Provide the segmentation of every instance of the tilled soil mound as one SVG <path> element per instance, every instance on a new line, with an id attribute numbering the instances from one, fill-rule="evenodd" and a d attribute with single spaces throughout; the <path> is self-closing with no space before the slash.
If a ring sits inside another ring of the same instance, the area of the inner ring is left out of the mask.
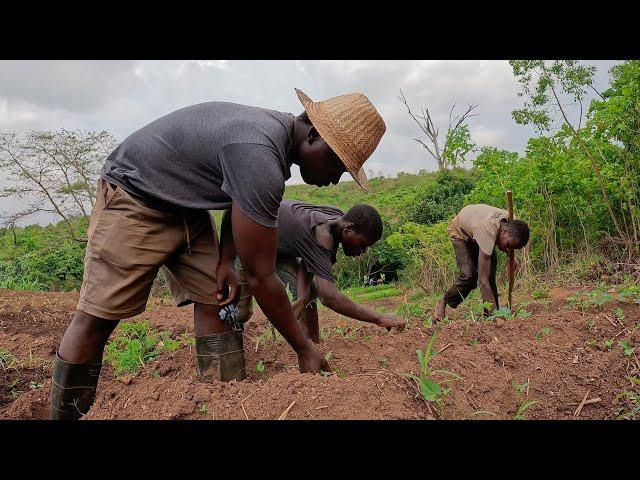
<path id="1" fill-rule="evenodd" d="M 629 378 L 640 373 L 637 351 L 627 357 L 616 343 L 623 338 L 633 345 L 640 345 L 640 305 L 614 300 L 599 307 L 583 309 L 566 301 L 573 288 L 554 288 L 548 298 L 528 305 L 529 317 L 497 322 L 473 322 L 460 310 L 451 314 L 451 321 L 438 329 L 431 368 L 453 371 L 463 379 L 445 383 L 450 388 L 441 409 L 418 398 L 415 383 L 404 374 L 420 372 L 415 349 L 424 349 L 436 329 L 423 326 L 421 320 L 413 320 L 403 332 L 391 332 L 346 318 L 324 308 L 320 312 L 324 336 L 321 346 L 335 372 L 328 376 L 298 373 L 295 352 L 279 337 L 272 339 L 270 326 L 259 310 L 245 328 L 247 381 L 206 384 L 197 380 L 194 347 L 184 343 L 174 352 L 165 351 L 133 376 L 116 378 L 110 365 L 103 366 L 96 401 L 85 419 L 276 419 L 282 416 L 291 419 L 492 419 L 512 419 L 523 402 L 536 401 L 523 414 L 530 419 L 574 418 L 577 409 L 582 419 L 615 419 L 623 406 L 617 395 L 630 388 Z M 16 360 L 11 368 L 0 368 L 0 419 L 43 419 L 48 417 L 51 360 L 77 303 L 77 294 L 4 291 L 0 291 L 0 349 L 10 352 Z M 193 335 L 192 308 L 175 308 L 158 299 L 151 300 L 147 311 L 134 320 L 146 320 L 157 330 L 170 332 L 173 339 Z M 370 303 L 372 307 L 396 308 L 403 303 L 403 296 Z M 615 338 L 612 348 L 604 347 L 604 340 Z M 578 409 L 586 394 L 587 403 Z M 433 375 L 439 381 L 448 377 Z"/>

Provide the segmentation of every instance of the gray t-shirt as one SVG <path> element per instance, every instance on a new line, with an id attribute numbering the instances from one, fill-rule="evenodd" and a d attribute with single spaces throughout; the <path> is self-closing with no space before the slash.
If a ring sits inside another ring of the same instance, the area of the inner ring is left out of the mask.
<path id="1" fill-rule="evenodd" d="M 289 154 L 292 143 L 294 116 L 288 113 L 224 102 L 207 102 L 180 109 L 151 122 L 129 136 L 109 155 L 102 169 L 102 178 L 158 209 L 168 211 L 193 210 L 220 210 L 229 208 L 233 199 L 247 216 L 261 225 L 272 228 L 277 226 L 277 213 L 285 187 L 285 182 L 291 175 Z"/>
<path id="2" fill-rule="evenodd" d="M 313 231 L 316 226 L 344 215 L 340 209 L 334 207 L 309 204 L 297 201 L 283 200 L 278 211 L 278 239 L 277 256 L 285 258 L 302 258 L 308 271 L 334 283 L 336 280 L 332 273 L 332 267 L 335 262 L 338 245 L 334 245 L 334 249 L 330 250 L 319 244 Z"/>

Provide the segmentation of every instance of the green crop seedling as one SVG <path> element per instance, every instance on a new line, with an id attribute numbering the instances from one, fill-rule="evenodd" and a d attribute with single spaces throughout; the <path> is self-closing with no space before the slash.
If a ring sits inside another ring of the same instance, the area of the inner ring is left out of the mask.
<path id="1" fill-rule="evenodd" d="M 636 348 L 632 347 L 628 340 L 622 340 L 618 342 L 618 343 L 623 352 L 626 356 L 631 356 L 633 353 L 635 349 Z"/>
<path id="2" fill-rule="evenodd" d="M 265 370 L 265 366 L 262 360 L 261 360 L 257 362 L 256 367 L 256 371 L 259 373 L 263 373 Z"/>
<path id="3" fill-rule="evenodd" d="M 15 363 L 15 357 L 8 351 L 0 348 L 0 367 L 4 371 L 11 369 L 15 369 L 14 365 Z"/>
<path id="4" fill-rule="evenodd" d="M 541 341 L 545 335 L 546 336 L 549 335 L 549 334 L 551 330 L 549 327 L 542 327 L 540 331 L 535 337 L 536 341 Z"/>
<path id="5" fill-rule="evenodd" d="M 119 334 L 106 345 L 105 360 L 114 367 L 114 376 L 120 376 L 124 374 L 136 374 L 140 368 L 156 358 L 164 349 L 173 350 L 179 347 L 179 342 L 170 339 L 168 333 L 164 332 L 159 335 L 153 331 L 147 322 L 129 323 L 125 322 L 120 324 Z"/>
<path id="6" fill-rule="evenodd" d="M 600 285 L 594 290 L 587 292 L 579 292 L 572 295 L 568 298 L 569 301 L 583 308 L 590 308 L 599 307 L 613 300 L 613 297 L 606 291 L 606 286 L 604 283 L 600 283 Z"/>
<path id="7" fill-rule="evenodd" d="M 528 418 L 524 415 L 527 410 L 533 405 L 539 402 L 534 400 L 528 400 L 530 401 L 525 401 L 520 404 L 514 417 L 514 420 L 528 420 Z"/>
<path id="8" fill-rule="evenodd" d="M 418 349 L 416 352 L 420 367 L 420 375 L 404 374 L 415 381 L 418 390 L 423 399 L 427 403 L 435 403 L 439 407 L 441 415 L 443 409 L 444 397 L 450 392 L 451 388 L 443 388 L 444 384 L 450 381 L 463 380 L 461 376 L 453 372 L 445 370 L 431 370 L 429 364 L 434 355 L 433 350 L 433 346 L 436 339 L 435 333 L 431 338 L 424 352 Z M 444 375 L 450 377 L 444 380 L 438 381 L 433 378 L 433 375 Z"/>
<path id="9" fill-rule="evenodd" d="M 544 289 L 538 289 L 533 292 L 532 297 L 537 300 L 538 299 L 548 298 L 549 295 L 548 290 Z"/>
<path id="10" fill-rule="evenodd" d="M 525 420 L 529 419 L 525 416 L 526 411 L 534 404 L 539 402 L 535 400 L 526 400 L 522 398 L 524 393 L 528 394 L 530 383 L 528 379 L 527 382 L 521 384 L 514 381 L 512 381 L 512 386 L 515 392 L 519 403 L 513 420 Z"/>

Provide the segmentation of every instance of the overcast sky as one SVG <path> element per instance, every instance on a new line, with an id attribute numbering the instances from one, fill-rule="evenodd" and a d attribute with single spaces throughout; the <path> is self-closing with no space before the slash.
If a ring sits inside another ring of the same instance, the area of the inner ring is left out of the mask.
<path id="1" fill-rule="evenodd" d="M 531 128 L 517 125 L 511 118 L 511 110 L 521 107 L 522 101 L 517 95 L 519 88 L 507 61 L 439 61 L 0 61 L 0 131 L 26 131 L 34 129 L 67 129 L 108 130 L 119 140 L 158 117 L 185 106 L 206 101 L 229 101 L 299 114 L 303 110 L 293 89 L 298 87 L 315 100 L 358 91 L 367 95 L 385 120 L 387 131 L 379 146 L 365 166 L 367 171 L 382 172 L 386 177 L 401 171 L 416 173 L 421 169 L 436 169 L 435 161 L 412 139 L 420 133 L 398 98 L 401 88 L 413 107 L 428 106 L 436 123 L 445 131 L 450 108 L 455 101 L 459 112 L 471 103 L 479 105 L 469 122 L 472 138 L 480 146 L 489 145 L 522 153 L 528 138 L 536 134 Z M 598 67 L 595 88 L 605 89 L 608 83 L 608 70 L 616 61 L 584 61 Z M 20 205 L 15 201 L 0 199 L 0 211 L 15 211 Z M 298 170 L 294 167 L 289 184 L 302 182 Z M 46 221 L 46 217 L 39 217 L 39 223 Z"/>

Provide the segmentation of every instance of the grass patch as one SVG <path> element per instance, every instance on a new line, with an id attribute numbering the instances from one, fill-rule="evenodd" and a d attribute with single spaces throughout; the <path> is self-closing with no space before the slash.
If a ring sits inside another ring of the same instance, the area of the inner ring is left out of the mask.
<path id="1" fill-rule="evenodd" d="M 8 351 L 0 348 L 0 367 L 3 371 L 7 371 L 9 369 L 15 369 L 15 365 L 16 361 L 15 357 Z"/>
<path id="2" fill-rule="evenodd" d="M 351 299 L 356 302 L 377 300 L 402 295 L 402 292 L 393 285 L 389 284 L 383 284 L 369 287 L 353 287 L 343 290 L 342 293 Z"/>
<path id="3" fill-rule="evenodd" d="M 116 377 L 126 374 L 135 374 L 145 365 L 156 358 L 163 350 L 176 351 L 181 345 L 180 341 L 171 339 L 168 332 L 155 332 L 147 322 L 129 323 L 125 322 L 120 325 L 118 335 L 108 343 L 105 350 L 105 361 L 112 366 Z"/>
<path id="4" fill-rule="evenodd" d="M 427 312 L 426 308 L 419 304 L 415 303 L 407 303 L 402 305 L 396 309 L 395 313 L 407 319 L 414 318 L 420 318 L 425 316 Z"/>

